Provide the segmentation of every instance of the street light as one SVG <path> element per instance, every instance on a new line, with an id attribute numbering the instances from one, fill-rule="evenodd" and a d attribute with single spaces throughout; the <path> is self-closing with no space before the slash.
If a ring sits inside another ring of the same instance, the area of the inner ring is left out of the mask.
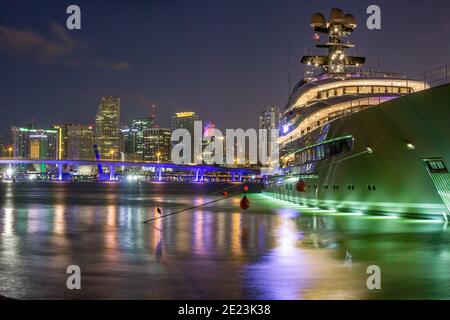
<path id="1" fill-rule="evenodd" d="M 114 154 L 115 153 L 114 150 L 111 150 L 110 152 L 111 156 L 111 160 L 113 160 Z"/>
<path id="2" fill-rule="evenodd" d="M 11 179 L 14 172 L 14 171 L 10 166 L 6 171 L 6 173 L 8 177 L 8 179 Z"/>
<path id="3" fill-rule="evenodd" d="M 156 153 L 157 159 L 158 164 L 160 161 L 161 152 L 157 151 L 159 152 Z"/>
<path id="4" fill-rule="evenodd" d="M 9 154 L 9 158 L 12 158 L 12 154 L 13 148 L 11 147 L 8 148 Z"/>

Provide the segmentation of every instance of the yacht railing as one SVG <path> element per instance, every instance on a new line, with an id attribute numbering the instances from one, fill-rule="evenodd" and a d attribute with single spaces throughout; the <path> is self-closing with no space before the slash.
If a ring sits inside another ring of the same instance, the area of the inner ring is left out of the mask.
<path id="1" fill-rule="evenodd" d="M 329 79 L 338 76 L 348 78 L 382 78 L 403 79 L 407 79 L 406 75 L 402 73 L 386 72 L 377 71 L 373 71 L 369 69 L 359 69 L 357 70 L 338 75 L 331 74 L 326 72 L 312 76 L 306 79 L 309 82 L 313 82 L 321 80 Z"/>
<path id="2" fill-rule="evenodd" d="M 450 83 L 450 64 L 445 64 L 445 65 L 416 74 L 411 75 L 407 75 L 403 73 L 384 72 L 378 71 L 373 71 L 369 69 L 362 69 L 349 72 L 342 76 L 346 78 L 389 78 L 396 79 L 415 80 L 424 82 L 430 85 L 426 88 L 433 87 L 445 84 Z M 315 75 L 309 78 L 307 82 L 313 82 L 327 79 L 331 78 L 335 76 L 328 73 L 320 73 L 322 74 Z"/>
<path id="3" fill-rule="evenodd" d="M 450 64 L 444 64 L 446 65 L 429 70 L 416 74 L 407 77 L 410 79 L 421 81 L 428 83 L 430 87 L 434 87 L 449 83 L 450 83 Z"/>

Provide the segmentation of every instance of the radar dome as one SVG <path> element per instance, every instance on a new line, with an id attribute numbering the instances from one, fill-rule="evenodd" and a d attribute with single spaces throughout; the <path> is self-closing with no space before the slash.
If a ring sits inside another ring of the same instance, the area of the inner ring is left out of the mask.
<path id="1" fill-rule="evenodd" d="M 342 10 L 337 8 L 333 8 L 330 13 L 330 23 L 337 22 L 342 22 L 344 19 L 344 14 Z"/>
<path id="2" fill-rule="evenodd" d="M 344 23 L 345 27 L 354 29 L 356 26 L 356 20 L 354 16 L 355 15 L 349 14 L 345 14 L 344 19 Z"/>
<path id="3" fill-rule="evenodd" d="M 314 14 L 313 14 L 311 18 L 311 27 L 325 27 L 325 18 L 323 14 L 318 12 Z"/>

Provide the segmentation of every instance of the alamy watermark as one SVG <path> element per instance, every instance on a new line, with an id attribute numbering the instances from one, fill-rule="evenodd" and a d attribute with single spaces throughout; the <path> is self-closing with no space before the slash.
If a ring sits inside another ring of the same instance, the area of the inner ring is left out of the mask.
<path id="1" fill-rule="evenodd" d="M 70 30 L 80 30 L 81 28 L 81 10 L 79 6 L 77 5 L 71 5 L 67 7 L 66 12 L 67 14 L 71 14 L 67 17 L 66 22 L 66 27 Z"/>
<path id="2" fill-rule="evenodd" d="M 66 270 L 66 273 L 71 275 L 67 278 L 66 283 L 67 289 L 72 290 L 81 290 L 81 268 L 77 265 L 69 265 Z"/>
<path id="3" fill-rule="evenodd" d="M 381 29 L 381 8 L 377 5 L 371 5 L 367 7 L 366 13 L 371 15 L 366 19 L 366 25 L 369 30 L 373 30 L 377 29 L 377 30 Z"/>
<path id="4" fill-rule="evenodd" d="M 375 289 L 380 290 L 381 288 L 381 268 L 377 265 L 369 265 L 366 270 L 366 273 L 371 275 L 367 278 L 366 285 L 369 290 L 373 290 Z"/>
<path id="5" fill-rule="evenodd" d="M 279 134 L 278 129 L 248 129 L 244 131 L 243 129 L 226 129 L 225 137 L 220 129 L 209 129 L 207 135 L 203 135 L 202 125 L 202 121 L 194 121 L 193 137 L 190 131 L 184 128 L 175 129 L 172 133 L 171 140 L 174 144 L 171 154 L 171 161 L 175 164 L 184 164 L 191 163 L 200 164 L 205 163 L 211 165 L 215 164 L 220 165 L 260 165 L 263 171 L 262 174 L 268 174 L 279 169 L 279 151 L 278 140 Z"/>
<path id="6" fill-rule="evenodd" d="M 81 30 L 81 10 L 80 6 L 72 4 L 67 7 L 66 12 L 69 16 L 66 20 L 66 27 L 70 30 Z M 369 30 L 377 30 L 381 29 L 381 8 L 377 5 L 369 5 L 366 10 L 366 13 L 370 15 L 366 21 L 366 25 Z"/>

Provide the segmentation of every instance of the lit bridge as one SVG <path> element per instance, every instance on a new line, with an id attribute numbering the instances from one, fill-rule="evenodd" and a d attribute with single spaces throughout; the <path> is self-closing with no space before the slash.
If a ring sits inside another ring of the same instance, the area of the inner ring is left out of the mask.
<path id="1" fill-rule="evenodd" d="M 206 173 L 216 173 L 229 174 L 231 181 L 241 181 L 245 177 L 253 179 L 260 178 L 260 170 L 255 168 L 227 167 L 214 165 L 196 164 L 181 164 L 150 162 L 129 161 L 97 160 L 58 160 L 30 159 L 4 158 L 0 160 L 0 164 L 9 165 L 48 165 L 57 167 L 57 180 L 63 180 L 64 166 L 88 166 L 109 167 L 109 180 L 116 180 L 116 167 L 131 167 L 154 168 L 156 179 L 162 181 L 162 172 L 171 169 L 174 173 L 192 172 L 195 177 L 194 181 L 203 181 Z"/>

